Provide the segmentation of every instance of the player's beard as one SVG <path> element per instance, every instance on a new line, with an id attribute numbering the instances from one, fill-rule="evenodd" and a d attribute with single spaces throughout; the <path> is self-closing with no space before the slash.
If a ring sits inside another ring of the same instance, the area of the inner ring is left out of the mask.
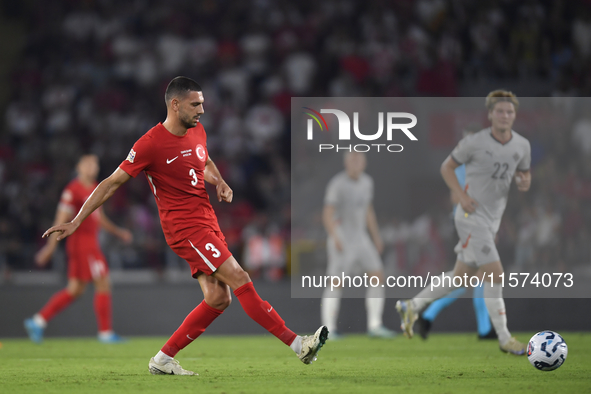
<path id="1" fill-rule="evenodd" d="M 188 116 L 184 114 L 180 114 L 179 119 L 184 128 L 188 128 L 186 129 L 192 128 L 196 126 L 197 120 L 192 117 Z"/>

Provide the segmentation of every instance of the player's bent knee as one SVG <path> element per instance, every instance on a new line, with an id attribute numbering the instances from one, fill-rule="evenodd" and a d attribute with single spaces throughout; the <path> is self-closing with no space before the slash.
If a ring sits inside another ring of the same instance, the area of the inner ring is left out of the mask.
<path id="1" fill-rule="evenodd" d="M 231 293 L 227 285 L 219 286 L 215 286 L 207 286 L 204 290 L 204 298 L 206 303 L 213 308 L 220 310 L 225 310 L 231 303 Z"/>
<path id="2" fill-rule="evenodd" d="M 220 295 L 213 297 L 209 297 L 205 300 L 207 304 L 213 308 L 220 310 L 224 310 L 230 306 L 232 299 L 230 295 L 229 294 L 225 294 L 224 296 Z"/>
<path id="3" fill-rule="evenodd" d="M 105 293 L 110 293 L 111 289 L 110 282 L 108 278 L 100 278 L 100 279 L 94 281 L 95 290 L 96 292 Z"/>
<path id="4" fill-rule="evenodd" d="M 232 298 L 230 294 L 228 294 L 228 295 L 225 299 L 220 309 L 224 309 L 228 308 L 231 304 L 232 302 Z"/>
<path id="5" fill-rule="evenodd" d="M 84 290 L 72 290 L 68 289 L 68 293 L 75 299 L 79 298 L 84 292 Z"/>
<path id="6" fill-rule="evenodd" d="M 68 293 L 74 298 L 79 298 L 84 293 L 86 288 L 86 284 L 82 282 L 76 281 L 70 281 L 68 284 L 67 289 Z"/>

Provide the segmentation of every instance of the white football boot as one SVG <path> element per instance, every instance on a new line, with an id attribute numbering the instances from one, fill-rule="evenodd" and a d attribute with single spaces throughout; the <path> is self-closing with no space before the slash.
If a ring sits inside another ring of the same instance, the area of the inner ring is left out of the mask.
<path id="1" fill-rule="evenodd" d="M 500 345 L 500 349 L 501 351 L 515 355 L 525 355 L 526 353 L 526 345 L 518 341 L 515 337 L 511 337 L 508 342 L 503 345 Z"/>
<path id="2" fill-rule="evenodd" d="M 306 364 L 310 364 L 317 359 L 317 354 L 322 347 L 325 343 L 328 337 L 329 332 L 326 326 L 321 326 L 315 333 L 314 335 L 302 337 L 302 349 L 298 356 L 301 361 Z"/>
<path id="3" fill-rule="evenodd" d="M 198 375 L 198 373 L 191 371 L 183 369 L 180 365 L 178 361 L 174 359 L 164 364 L 158 364 L 153 357 L 152 357 L 149 363 L 149 370 L 151 374 L 156 375 Z"/>
<path id="4" fill-rule="evenodd" d="M 414 336 L 413 326 L 419 315 L 414 311 L 412 300 L 399 300 L 396 304 L 396 309 L 400 315 L 401 319 L 401 328 L 405 336 L 410 339 Z"/>

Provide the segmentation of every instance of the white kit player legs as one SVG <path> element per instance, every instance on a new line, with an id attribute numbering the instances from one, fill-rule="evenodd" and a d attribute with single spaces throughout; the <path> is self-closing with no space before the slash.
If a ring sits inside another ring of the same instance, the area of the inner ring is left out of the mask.
<path id="1" fill-rule="evenodd" d="M 454 272 L 455 276 L 463 277 L 465 273 L 470 277 L 477 274 L 480 278 L 483 271 L 487 276 L 492 273 L 496 278 L 503 270 L 494 241 L 494 233 L 479 226 L 471 226 L 456 217 L 456 226 L 460 240 L 455 250 L 458 254 L 458 259 Z M 502 351 L 518 355 L 525 355 L 525 346 L 512 337 L 507 327 L 507 322 L 504 299 L 502 297 L 502 288 L 500 283 L 492 283 L 485 281 L 484 286 L 484 294 L 485 302 L 491 321 L 499 340 L 499 346 Z M 445 296 L 456 288 L 445 280 L 444 286 L 436 287 L 427 286 L 417 296 L 410 300 L 398 301 L 396 307 L 401 317 L 401 327 L 408 338 L 412 338 L 413 334 L 412 327 L 420 312 L 433 301 Z M 485 263 L 478 265 L 478 260 Z"/>
<path id="2" fill-rule="evenodd" d="M 329 239 L 328 246 L 328 253 L 329 259 L 327 275 L 340 277 L 345 276 L 354 276 L 350 273 L 363 269 L 365 273 L 378 274 L 383 278 L 381 260 L 370 239 L 365 235 L 361 235 L 357 242 L 347 243 L 344 251 L 338 252 L 333 242 Z M 385 289 L 380 284 L 376 287 L 367 287 L 365 302 L 367 317 L 367 332 L 370 337 L 389 338 L 395 336 L 394 332 L 384 327 L 382 319 L 385 301 Z M 321 304 L 321 317 L 323 325 L 327 326 L 333 339 L 341 337 L 338 330 L 338 318 L 343 290 L 342 288 L 333 288 L 327 287 L 324 292 Z M 360 259 L 359 256 L 365 256 L 365 259 Z"/>
<path id="3" fill-rule="evenodd" d="M 331 334 L 331 339 L 339 339 L 342 337 L 338 330 L 337 322 L 340 309 L 341 299 L 343 290 L 339 287 L 332 288 L 327 286 L 323 293 L 321 304 L 321 318 L 322 324 L 326 326 Z M 327 275 L 332 276 L 338 276 L 346 271 L 352 262 L 352 256 L 344 250 L 338 251 L 333 240 L 329 239 L 327 243 L 328 264 Z"/>

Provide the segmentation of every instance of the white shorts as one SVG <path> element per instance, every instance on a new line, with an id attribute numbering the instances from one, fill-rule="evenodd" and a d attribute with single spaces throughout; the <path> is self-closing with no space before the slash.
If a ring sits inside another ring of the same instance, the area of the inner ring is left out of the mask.
<path id="1" fill-rule="evenodd" d="M 454 250 L 457 254 L 457 259 L 462 262 L 470 266 L 477 268 L 489 263 L 501 261 L 495 243 L 495 233 L 485 226 L 480 225 L 461 219 L 456 219 L 455 223 L 457 232 L 460 239 Z"/>
<path id="2" fill-rule="evenodd" d="M 378 252 L 368 235 L 366 234 L 358 237 L 353 241 L 341 238 L 340 239 L 343 246 L 343 251 L 337 251 L 333 238 L 329 238 L 327 242 L 328 258 L 327 275 L 339 276 L 343 275 L 357 275 L 365 273 L 383 271 L 382 261 Z"/>

